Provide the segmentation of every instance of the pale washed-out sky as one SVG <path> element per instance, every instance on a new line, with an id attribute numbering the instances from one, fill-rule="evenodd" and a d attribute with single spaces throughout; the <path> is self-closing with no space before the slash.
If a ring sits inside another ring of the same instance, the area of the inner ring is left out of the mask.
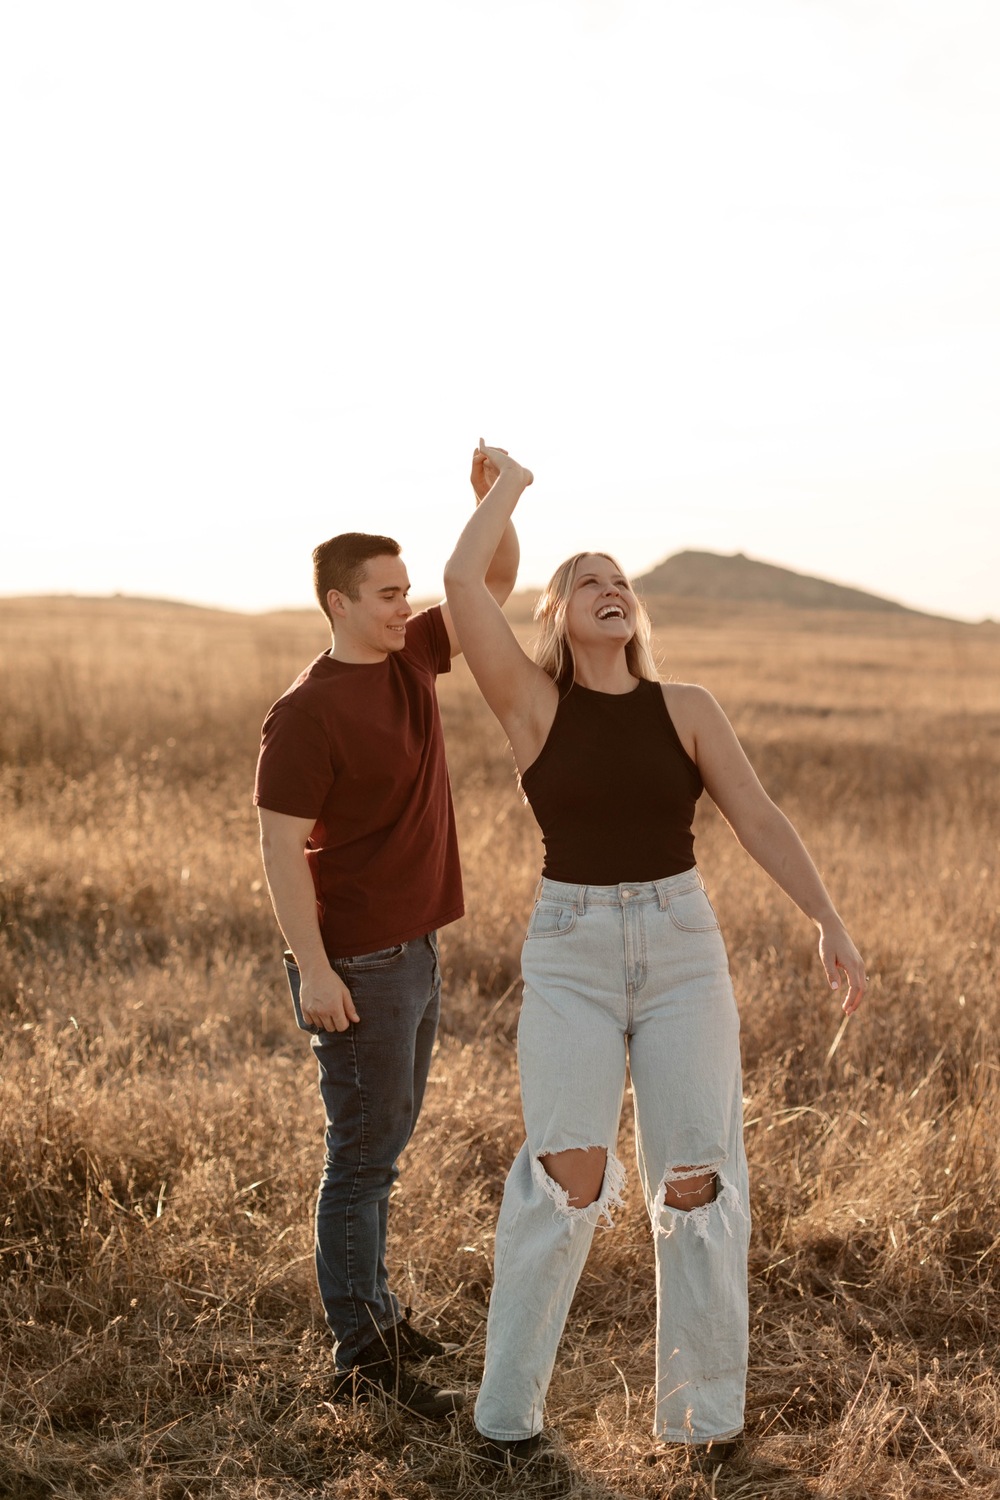
<path id="1" fill-rule="evenodd" d="M 0 285 L 1 504 L 0 594 L 127 591 L 253 610 L 310 603 L 309 552 L 319 539 L 348 528 L 398 535 L 418 596 L 438 592 L 443 563 L 470 503 L 468 460 L 480 431 L 530 463 L 537 476 L 520 509 L 524 584 L 539 584 L 570 550 L 610 549 L 636 574 L 683 547 L 739 551 L 960 617 L 1000 616 L 1000 92 L 995 83 L 1000 11 L 990 0 L 391 0 L 370 6 L 313 0 L 34 1 L 6 5 L 0 16 L 0 185 L 5 217 Z"/>

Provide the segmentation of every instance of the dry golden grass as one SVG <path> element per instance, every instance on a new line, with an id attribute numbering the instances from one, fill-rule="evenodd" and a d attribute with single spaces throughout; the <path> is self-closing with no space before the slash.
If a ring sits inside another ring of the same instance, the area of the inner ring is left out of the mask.
<path id="1" fill-rule="evenodd" d="M 598 1235 L 571 1316 L 548 1406 L 559 1458 L 507 1482 L 476 1467 L 470 1416 L 443 1430 L 393 1413 L 328 1406 L 329 1355 L 312 1278 L 309 1216 L 321 1158 L 321 1122 L 311 1060 L 287 1013 L 276 933 L 260 874 L 250 793 L 260 721 L 269 703 L 325 640 L 320 616 L 249 618 L 130 600 L 0 602 L 0 806 L 4 848 L 0 902 L 0 1255 L 0 1495 L 23 1500 L 348 1497 L 352 1500 L 451 1500 L 500 1495 L 930 1500 L 1000 1494 L 1000 1212 L 997 943 L 1000 902 L 1000 631 L 909 619 L 714 611 L 659 603 L 664 671 L 707 684 L 727 707 L 766 784 L 802 830 L 870 964 L 871 999 L 841 1037 L 807 924 L 746 857 L 710 808 L 700 813 L 699 856 L 727 935 L 744 1026 L 747 1138 L 753 1183 L 752 1334 L 746 1456 L 714 1484 L 655 1454 L 650 1436 L 653 1302 L 651 1241 L 636 1186 L 615 1232 Z M 463 1346 L 448 1372 L 473 1386 L 480 1370 L 494 1220 L 505 1170 L 520 1138 L 514 1052 L 519 944 L 539 864 L 535 826 L 516 796 L 504 741 L 460 666 L 441 688 L 467 877 L 468 918 L 442 933 L 447 1005 L 427 1105 L 396 1192 L 390 1258 L 404 1296 Z"/>

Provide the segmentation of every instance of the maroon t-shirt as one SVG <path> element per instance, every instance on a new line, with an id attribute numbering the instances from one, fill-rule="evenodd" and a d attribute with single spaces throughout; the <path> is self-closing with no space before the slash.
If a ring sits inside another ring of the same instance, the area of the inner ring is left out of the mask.
<path id="1" fill-rule="evenodd" d="M 316 819 L 306 851 L 316 888 L 321 932 L 330 958 L 355 956 L 414 939 L 462 916 L 464 908 L 456 831 L 435 682 L 436 675 L 451 670 L 450 644 L 439 605 L 413 616 L 407 623 L 404 648 L 376 664 L 342 664 L 326 654 L 319 655 L 269 711 L 263 727 L 254 798 L 257 806 L 290 816 Z"/>

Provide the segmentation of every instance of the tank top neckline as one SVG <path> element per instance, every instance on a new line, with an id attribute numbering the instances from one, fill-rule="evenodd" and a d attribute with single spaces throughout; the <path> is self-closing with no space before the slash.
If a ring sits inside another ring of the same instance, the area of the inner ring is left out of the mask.
<path id="1" fill-rule="evenodd" d="M 608 698 L 627 698 L 642 690 L 643 684 L 650 680 L 641 678 L 636 680 L 635 684 L 625 692 L 620 693 L 588 688 L 578 681 L 574 681 L 565 696 L 569 696 L 570 692 L 577 690 L 597 697 Z"/>
<path id="2" fill-rule="evenodd" d="M 519 782 L 524 787 L 524 778 L 530 776 L 545 756 L 551 741 L 559 712 L 575 690 L 598 699 L 612 701 L 619 700 L 623 701 L 630 700 L 640 694 L 644 687 L 654 687 L 661 690 L 660 695 L 662 699 L 661 683 L 646 679 L 639 679 L 634 687 L 626 693 L 619 694 L 603 692 L 599 690 L 586 688 L 578 682 L 574 682 L 564 695 L 559 699 L 553 722 L 550 726 L 544 742 L 534 760 L 523 770 L 518 771 Z"/>

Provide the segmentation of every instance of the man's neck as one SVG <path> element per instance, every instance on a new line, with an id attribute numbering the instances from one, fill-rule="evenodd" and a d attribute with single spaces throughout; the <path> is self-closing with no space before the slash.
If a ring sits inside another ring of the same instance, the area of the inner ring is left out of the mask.
<path id="1" fill-rule="evenodd" d="M 333 660 L 346 664 L 379 664 L 385 661 L 389 653 L 385 651 L 380 651 L 348 638 L 343 638 L 339 641 L 334 633 L 328 654 Z"/>

